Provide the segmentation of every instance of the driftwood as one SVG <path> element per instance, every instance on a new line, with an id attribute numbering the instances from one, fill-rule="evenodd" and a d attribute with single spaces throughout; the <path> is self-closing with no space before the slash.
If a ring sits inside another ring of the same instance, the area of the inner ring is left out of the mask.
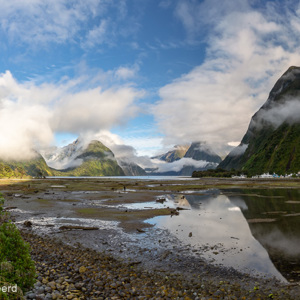
<path id="1" fill-rule="evenodd" d="M 11 207 L 7 207 L 3 208 L 3 211 L 7 211 L 12 209 L 16 209 L 18 207 L 12 206 Z"/>
<path id="2" fill-rule="evenodd" d="M 63 230 L 72 230 L 76 229 L 77 230 L 97 230 L 100 228 L 96 227 L 87 227 L 83 226 L 71 225 L 65 225 L 63 226 L 62 226 L 58 229 Z"/>
<path id="3" fill-rule="evenodd" d="M 179 211 L 175 210 L 176 209 L 171 209 L 170 212 L 172 217 L 173 215 L 178 216 L 179 215 Z"/>
<path id="4" fill-rule="evenodd" d="M 164 204 L 163 203 L 167 200 L 164 198 L 159 198 L 161 199 L 157 199 L 156 202 Z"/>

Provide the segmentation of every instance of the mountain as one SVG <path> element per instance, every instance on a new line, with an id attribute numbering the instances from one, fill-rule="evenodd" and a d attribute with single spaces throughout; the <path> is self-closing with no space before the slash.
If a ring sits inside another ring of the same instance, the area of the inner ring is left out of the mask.
<path id="1" fill-rule="evenodd" d="M 163 164 L 157 168 L 147 170 L 147 173 L 152 175 L 185 176 L 192 176 L 193 171 L 197 171 L 209 169 L 214 169 L 221 162 L 221 158 L 204 142 L 194 142 L 189 146 L 175 146 L 175 149 L 159 156 L 153 157 L 167 162 L 168 163 Z"/>
<path id="2" fill-rule="evenodd" d="M 266 172 L 282 174 L 300 171 L 300 67 L 290 67 L 279 79 L 273 87 L 265 104 L 256 112 L 252 118 L 247 131 L 242 140 L 239 146 L 229 153 L 227 157 L 217 167 L 229 170 L 233 168 L 239 170 L 247 170 L 250 175 L 261 174 Z"/>
<path id="3" fill-rule="evenodd" d="M 52 163 L 50 160 L 48 164 L 59 166 L 57 165 L 65 166 L 65 168 L 60 170 L 55 170 L 53 171 L 56 176 L 121 176 L 126 175 L 122 169 L 118 164 L 114 156 L 113 152 L 99 141 L 93 140 L 85 147 L 81 141 L 77 139 L 75 142 L 65 147 L 57 154 L 52 157 Z"/>
<path id="4" fill-rule="evenodd" d="M 77 156 L 83 153 L 85 147 L 84 143 L 80 139 L 76 139 L 74 142 L 68 145 L 61 148 L 55 147 L 51 147 L 45 150 L 41 151 L 41 154 L 45 159 L 47 163 L 51 168 L 59 170 L 71 168 L 75 166 L 77 166 L 82 162 L 76 161 Z"/>
<path id="5" fill-rule="evenodd" d="M 108 168 L 104 173 L 108 176 L 116 176 L 120 175 L 133 176 L 141 176 L 146 175 L 145 170 L 131 160 L 129 160 L 125 157 L 120 158 L 116 158 L 113 152 L 99 141 L 92 141 L 87 148 L 79 138 L 72 143 L 62 148 L 52 147 L 41 153 L 45 158 L 49 166 L 57 170 L 56 174 L 61 176 L 66 175 L 65 171 L 73 174 L 80 172 L 84 172 L 85 176 L 103 176 L 101 175 L 93 175 L 96 174 L 103 173 L 103 167 Z M 85 162 L 82 167 L 82 164 L 88 157 L 89 163 Z M 123 171 L 118 168 L 116 164 L 120 166 Z M 98 165 L 102 160 L 102 166 Z M 110 167 L 108 167 L 108 163 L 111 163 Z M 91 160 L 94 161 L 92 164 Z"/>
<path id="6" fill-rule="evenodd" d="M 213 163 L 219 163 L 223 160 L 204 142 L 193 142 L 189 148 L 184 156 L 186 158 L 191 158 L 195 160 L 201 160 Z"/>
<path id="7" fill-rule="evenodd" d="M 123 170 L 125 175 L 128 176 L 143 176 L 147 175 L 146 171 L 138 165 L 135 163 L 131 161 L 117 159 L 118 163 Z"/>
<path id="8" fill-rule="evenodd" d="M 27 160 L 19 161 L 0 161 L 0 177 L 24 177 L 28 176 L 37 177 L 49 176 L 53 175 L 53 171 L 49 168 L 44 159 L 39 153 L 35 152 L 35 157 L 31 159 Z"/>
<path id="9" fill-rule="evenodd" d="M 178 160 L 179 160 L 183 157 L 184 157 L 189 148 L 189 145 L 176 145 L 174 150 L 169 151 L 166 153 L 153 157 L 151 158 L 153 159 L 157 159 L 165 161 L 170 163 L 171 162 Z"/>

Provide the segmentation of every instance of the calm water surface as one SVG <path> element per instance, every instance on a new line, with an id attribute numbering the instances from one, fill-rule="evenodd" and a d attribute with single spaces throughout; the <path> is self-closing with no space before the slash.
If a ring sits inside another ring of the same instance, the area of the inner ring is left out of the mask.
<path id="1" fill-rule="evenodd" d="M 190 176 L 94 176 L 96 177 L 90 176 L 79 176 L 75 177 L 73 176 L 48 176 L 45 178 L 54 179 L 117 179 L 124 180 L 122 179 L 139 180 L 144 180 L 142 181 L 153 180 L 162 181 L 166 180 L 170 181 L 175 180 L 199 180 L 199 178 L 193 178 Z"/>
<path id="2" fill-rule="evenodd" d="M 188 209 L 180 211 L 179 216 L 170 217 L 166 216 L 153 218 L 147 221 L 160 228 L 167 229 L 184 243 L 204 252 L 204 256 L 212 262 L 235 268 L 243 272 L 249 272 L 267 276 L 274 276 L 281 280 L 300 281 L 300 190 L 290 189 L 262 190 L 235 190 L 230 191 L 210 190 L 203 192 L 203 195 L 188 194 L 184 195 L 163 195 L 167 200 L 168 206 L 177 206 Z"/>

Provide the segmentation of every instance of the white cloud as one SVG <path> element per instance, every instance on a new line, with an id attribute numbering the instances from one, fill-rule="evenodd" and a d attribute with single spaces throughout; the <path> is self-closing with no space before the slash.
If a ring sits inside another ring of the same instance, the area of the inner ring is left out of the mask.
<path id="1" fill-rule="evenodd" d="M 126 10 L 126 3 L 122 0 L 111 1 L 107 0 L 54 0 L 50 1 L 44 0 L 29 0 L 25 1 L 19 0 L 12 0 L 10 1 L 0 0 L 0 27 L 10 41 L 26 44 L 31 47 L 42 47 L 46 46 L 50 43 L 61 44 L 68 43 L 75 44 L 79 44 L 85 49 L 106 43 L 110 45 L 113 41 L 126 27 L 132 25 L 121 21 L 126 20 L 127 8 Z M 106 17 L 109 11 L 115 19 L 112 21 L 108 20 Z"/>
<path id="2" fill-rule="evenodd" d="M 124 138 L 124 142 L 129 145 L 130 145 L 136 149 L 138 149 L 138 155 L 145 156 L 151 156 L 159 150 L 162 146 L 162 142 L 163 138 L 161 137 L 154 136 L 150 137 L 140 136 L 136 135 L 138 136 L 126 137 Z"/>
<path id="3" fill-rule="evenodd" d="M 134 103 L 136 99 L 143 96 L 143 93 L 137 91 L 129 87 L 123 87 L 115 89 L 111 88 L 103 91 L 99 88 L 91 89 L 75 93 L 70 93 L 62 97 L 55 107 L 52 123 L 54 130 L 70 132 L 83 132 L 91 130 L 96 131 L 100 128 L 105 129 L 109 128 L 117 124 L 124 124 L 129 119 L 133 117 L 137 111 L 137 107 Z"/>
<path id="4" fill-rule="evenodd" d="M 192 166 L 196 168 L 205 168 L 209 163 L 210 162 L 200 160 L 200 161 L 195 160 L 191 158 L 185 158 L 185 157 L 181 159 L 170 163 L 168 163 L 158 160 L 152 160 L 153 162 L 158 168 L 157 172 L 161 173 L 173 171 L 174 172 L 179 172 L 183 167 L 188 166 Z"/>
<path id="5" fill-rule="evenodd" d="M 20 102 L 15 102 L 7 99 L 0 101 L 0 155 L 1 159 L 9 160 L 12 159 L 18 160 L 32 158 L 35 154 L 33 150 L 48 144 L 53 140 L 53 134 L 49 125 L 49 121 L 51 114 L 45 107 L 38 105 L 33 105 L 29 106 Z"/>
<path id="6" fill-rule="evenodd" d="M 259 110 L 261 111 L 257 114 L 256 125 L 259 126 L 261 125 L 261 122 L 268 122 L 272 124 L 275 128 L 279 127 L 283 122 L 291 123 L 292 124 L 300 121 L 300 104 L 299 99 L 295 99 L 291 98 L 284 103 L 279 103 L 275 105 L 269 109 L 265 110 Z"/>
<path id="7" fill-rule="evenodd" d="M 95 46 L 95 45 L 99 45 L 105 42 L 110 40 L 107 40 L 107 33 L 109 21 L 104 19 L 103 19 L 98 26 L 96 26 L 88 32 L 86 39 L 82 44 L 83 47 L 86 48 L 91 48 Z"/>
<path id="8" fill-rule="evenodd" d="M 33 82 L 20 83 L 15 80 L 10 72 L 0 74 L 0 157 L 5 159 L 10 158 L 18 159 L 31 157 L 32 153 L 32 148 L 38 149 L 52 143 L 54 138 L 54 132 L 71 132 L 77 134 L 83 134 L 97 132 L 101 129 L 108 129 L 117 124 L 124 124 L 128 119 L 133 117 L 138 110 L 136 101 L 144 95 L 143 91 L 138 90 L 127 86 L 118 86 L 103 89 L 99 86 L 96 88 L 83 88 L 86 78 L 80 78 L 72 80 L 64 80 L 62 83 L 37 85 Z"/>
<path id="9" fill-rule="evenodd" d="M 90 9 L 81 1 L 73 1 L 69 2 L 65 0 L 56 0 L 49 2 L 42 0 L 23 1 L 17 0 L 8 1 L 0 0 L 1 12 L 0 11 L 1 20 L 1 27 L 9 36 L 12 40 L 20 40 L 27 43 L 38 42 L 43 43 L 48 41 L 61 43 L 74 36 L 79 29 L 78 23 L 85 21 L 95 7 L 96 2 L 92 0 Z"/>
<path id="10" fill-rule="evenodd" d="M 165 144 L 175 144 L 196 141 L 207 141 L 213 148 L 217 152 L 224 150 L 224 146 L 233 141 L 241 140 L 246 131 L 251 117 L 267 99 L 269 92 L 276 81 L 290 65 L 299 65 L 300 59 L 300 46 L 294 40 L 299 40 L 299 32 L 294 22 L 300 24 L 298 18 L 290 18 L 295 5 L 288 7 L 285 3 L 283 8 L 278 8 L 275 4 L 260 11 L 252 9 L 248 1 L 205 1 L 199 4 L 195 1 L 180 1 L 176 12 L 186 29 L 188 38 L 197 38 L 195 34 L 201 32 L 201 24 L 208 31 L 207 40 L 206 58 L 203 63 L 159 90 L 160 100 L 152 110 L 160 128 L 166 137 L 164 141 Z"/>
<path id="11" fill-rule="evenodd" d="M 118 79 L 123 80 L 127 80 L 132 78 L 135 77 L 136 74 L 139 69 L 137 66 L 132 67 L 134 68 L 123 67 L 119 67 L 115 72 L 115 77 Z"/>

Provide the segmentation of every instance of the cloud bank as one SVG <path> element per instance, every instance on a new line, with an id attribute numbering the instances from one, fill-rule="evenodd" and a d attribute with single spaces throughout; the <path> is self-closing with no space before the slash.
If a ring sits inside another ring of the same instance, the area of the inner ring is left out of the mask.
<path id="1" fill-rule="evenodd" d="M 276 81 L 290 65 L 299 65 L 300 59 L 300 45 L 299 41 L 300 33 L 300 9 L 298 1 L 291 1 L 284 3 L 266 1 L 260 9 L 251 7 L 252 1 L 226 1 L 208 0 L 201 2 L 184 0 L 178 2 L 175 11 L 178 18 L 186 29 L 188 42 L 193 43 L 200 42 L 199 34 L 208 31 L 205 42 L 207 42 L 206 57 L 203 63 L 159 90 L 160 99 L 152 111 L 161 130 L 165 135 L 164 144 L 174 144 L 188 142 L 196 140 L 207 141 L 217 152 L 221 152 L 228 143 L 240 141 L 247 129 L 251 117 L 266 100 L 269 92 Z"/>
<path id="2" fill-rule="evenodd" d="M 275 103 L 271 108 L 264 110 L 260 110 L 255 121 L 254 125 L 259 127 L 267 123 L 272 124 L 276 130 L 279 126 L 285 122 L 289 124 L 300 123 L 300 103 L 299 99 L 289 99 L 284 103 Z"/>
<path id="3" fill-rule="evenodd" d="M 184 157 L 179 160 L 171 162 L 172 163 L 167 163 L 156 159 L 152 161 L 158 169 L 154 171 L 160 173 L 169 172 L 179 172 L 183 167 L 192 166 L 195 168 L 204 168 L 211 163 L 204 161 L 200 160 L 200 161 L 189 158 Z"/>
<path id="4" fill-rule="evenodd" d="M 138 111 L 137 101 L 144 95 L 143 91 L 134 88 L 126 85 L 114 86 L 104 89 L 100 87 L 94 88 L 82 88 L 84 80 L 80 78 L 76 80 L 64 80 L 62 83 L 37 85 L 33 82 L 20 83 L 14 79 L 11 73 L 8 71 L 0 75 L 0 157 L 6 159 L 13 159 L 30 158 L 33 154 L 32 148 L 38 150 L 46 146 L 53 142 L 54 132 L 71 132 L 80 135 L 88 133 L 98 132 L 99 128 L 109 130 L 113 125 L 120 124 L 124 124 L 128 119 L 133 117 Z"/>

